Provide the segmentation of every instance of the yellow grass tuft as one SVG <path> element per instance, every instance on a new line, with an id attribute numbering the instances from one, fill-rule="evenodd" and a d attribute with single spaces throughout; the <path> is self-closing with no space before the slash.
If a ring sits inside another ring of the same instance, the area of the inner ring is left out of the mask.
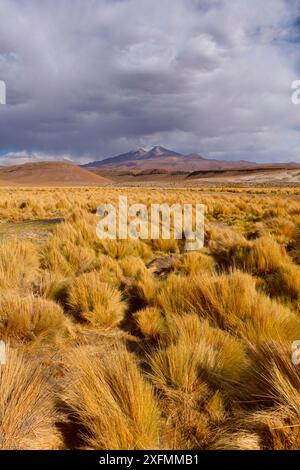
<path id="1" fill-rule="evenodd" d="M 28 241 L 14 240 L 7 240 L 0 243 L 0 289 L 7 289 L 18 288 L 22 290 L 29 290 L 38 274 L 39 266 L 38 252 L 34 244 Z"/>
<path id="2" fill-rule="evenodd" d="M 144 260 L 148 260 L 151 258 L 152 254 L 151 248 L 144 242 L 139 240 L 136 241 L 130 240 L 119 241 L 115 240 L 101 240 L 100 245 L 103 253 L 115 259 L 121 259 L 125 257 L 132 256 L 140 256 Z"/>
<path id="3" fill-rule="evenodd" d="M 158 447 L 159 439 L 159 411 L 150 385 L 144 380 L 139 371 L 133 356 L 120 346 L 116 346 L 109 350 L 91 353 L 82 348 L 72 351 L 67 363 L 67 373 L 65 385 L 62 397 L 70 410 L 74 418 L 82 427 L 81 438 L 84 445 L 94 449 L 103 450 L 153 449 Z"/>
<path id="4" fill-rule="evenodd" d="M 183 258 L 176 260 L 174 268 L 186 275 L 191 276 L 196 275 L 205 271 L 213 272 L 215 267 L 214 261 L 212 257 L 199 252 L 200 253 L 194 252 L 196 253 L 189 253 L 184 255 Z"/>
<path id="5" fill-rule="evenodd" d="M 115 287 L 101 281 L 101 278 L 98 272 L 90 272 L 82 275 L 76 278 L 69 284 L 68 291 L 68 305 L 75 316 L 80 319 L 85 320 L 95 326 L 104 327 L 113 327 L 118 325 L 123 320 L 126 309 L 126 304 L 122 299 L 120 291 Z"/>
<path id="6" fill-rule="evenodd" d="M 217 438 L 210 447 L 210 450 L 246 450 L 250 451 L 261 450 L 260 439 L 257 434 L 243 431 L 238 432 L 224 432 L 220 435 Z"/>
<path id="7" fill-rule="evenodd" d="M 292 264 L 284 264 L 278 268 L 278 269 L 272 276 L 266 279 L 269 294 L 274 297 L 279 297 L 285 300 L 290 300 L 295 302 L 295 306 L 297 307 L 300 299 L 300 267 Z"/>
<path id="8" fill-rule="evenodd" d="M 241 267 L 245 270 L 254 274 L 263 275 L 269 274 L 275 271 L 283 264 L 287 263 L 289 259 L 285 251 L 284 247 L 280 246 L 275 240 L 268 236 L 266 236 L 258 239 L 253 242 L 234 258 L 236 265 Z"/>
<path id="9" fill-rule="evenodd" d="M 237 381 L 248 363 L 245 349 L 241 341 L 225 332 L 210 326 L 208 322 L 200 320 L 197 315 L 186 315 L 169 317 L 168 329 L 157 351 L 150 353 L 148 359 L 152 369 L 151 377 L 155 384 L 165 391 L 168 387 L 190 392 L 205 380 L 212 384 L 221 385 L 227 381 L 232 382 Z"/>
<path id="10" fill-rule="evenodd" d="M 129 256 L 124 258 L 119 261 L 119 265 L 125 277 L 133 278 L 135 279 L 139 279 L 146 271 L 146 267 L 142 259 L 136 256 Z"/>
<path id="11" fill-rule="evenodd" d="M 141 333 L 147 338 L 155 338 L 161 336 L 164 332 L 166 327 L 166 323 L 164 318 L 159 309 L 152 307 L 148 307 L 135 313 L 134 318 Z"/>
<path id="12" fill-rule="evenodd" d="M 254 342 L 274 338 L 279 338 L 293 340 L 300 336 L 300 325 L 298 317 L 286 307 L 274 301 L 256 290 L 255 279 L 249 275 L 238 271 L 234 271 L 227 275 L 215 275 L 205 274 L 201 276 L 197 276 L 189 280 L 171 275 L 156 298 L 158 305 L 168 314 L 175 312 L 181 314 L 194 312 L 201 317 L 206 318 L 214 325 L 237 334 Z"/>
<path id="13" fill-rule="evenodd" d="M 54 398 L 54 394 L 48 383 L 44 372 L 42 366 L 23 354 L 13 349 L 7 347 L 6 365 L 0 366 L 0 449 L 5 450 L 51 450 L 63 447 L 63 443 L 60 435 L 55 426 L 55 424 L 59 417 L 55 409 Z"/>
<path id="14" fill-rule="evenodd" d="M 52 301 L 41 298 L 36 298 L 31 295 L 21 297 L 13 291 L 4 294 L 0 299 L 0 333 L 3 338 L 13 338 L 22 341 L 34 340 L 55 342 L 70 336 L 72 332 L 72 324 L 69 318 L 68 319 L 59 305 Z"/>

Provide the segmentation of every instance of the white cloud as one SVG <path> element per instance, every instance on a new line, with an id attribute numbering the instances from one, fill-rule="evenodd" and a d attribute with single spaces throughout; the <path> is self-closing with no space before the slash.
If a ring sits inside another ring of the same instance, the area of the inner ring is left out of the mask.
<path id="1" fill-rule="evenodd" d="M 58 160 L 73 163 L 72 155 L 68 154 L 61 154 L 57 155 L 49 154 L 41 152 L 29 152 L 25 150 L 23 151 L 13 152 L 9 152 L 1 156 L 0 157 L 0 165 L 14 165 L 23 164 L 27 162 L 37 162 Z"/>

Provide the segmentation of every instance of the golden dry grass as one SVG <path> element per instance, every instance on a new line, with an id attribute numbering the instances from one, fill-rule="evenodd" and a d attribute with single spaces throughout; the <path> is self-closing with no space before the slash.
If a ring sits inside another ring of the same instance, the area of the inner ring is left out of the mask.
<path id="1" fill-rule="evenodd" d="M 300 190 L 289 188 L 136 188 L 95 188 L 0 189 L 0 212 L 3 222 L 0 234 L 0 337 L 9 344 L 6 366 L 0 365 L 0 447 L 4 449 L 83 449 L 300 449 L 299 411 L 300 407 L 300 368 L 291 361 L 291 342 L 300 339 Z M 202 203 L 206 205 L 205 247 L 199 252 L 185 253 L 181 240 L 134 241 L 98 240 L 96 208 L 104 202 L 118 205 L 118 196 L 128 194 L 128 203 Z M 26 220 L 65 218 L 41 237 L 39 232 L 22 231 L 22 225 Z M 9 237 L 4 230 L 8 222 L 10 228 Z M 11 238 L 15 221 L 17 229 Z"/>
<path id="2" fill-rule="evenodd" d="M 105 327 L 112 327 L 117 326 L 123 320 L 125 313 L 126 305 L 122 298 L 120 291 L 113 286 L 103 282 L 98 272 L 91 272 L 79 276 L 70 282 L 67 292 L 68 303 L 71 311 L 80 319 L 88 321 L 94 326 Z"/>
<path id="3" fill-rule="evenodd" d="M 116 346 L 107 351 L 87 350 L 80 348 L 72 352 L 66 363 L 67 369 L 65 384 L 62 393 L 62 397 L 72 414 L 73 418 L 82 428 L 81 437 L 84 445 L 91 448 L 100 449 L 152 449 L 158 447 L 159 431 L 159 410 L 150 384 L 145 381 L 139 371 L 134 359 L 124 347 Z"/>
<path id="4" fill-rule="evenodd" d="M 36 298 L 31 295 L 22 297 L 14 292 L 6 292 L 0 299 L 0 334 L 3 339 L 15 339 L 19 341 L 48 341 L 55 342 L 62 338 L 66 338 L 72 334 L 72 323 L 69 318 L 65 315 L 63 309 L 56 303 L 52 301 L 40 298 Z"/>
<path id="5" fill-rule="evenodd" d="M 0 450 L 20 450 L 24 449 L 33 450 L 49 450 L 62 448 L 63 441 L 54 423 L 60 418 L 55 408 L 54 392 L 48 382 L 47 376 L 41 364 L 37 363 L 30 358 L 12 348 L 6 348 L 7 364 L 0 366 Z"/>

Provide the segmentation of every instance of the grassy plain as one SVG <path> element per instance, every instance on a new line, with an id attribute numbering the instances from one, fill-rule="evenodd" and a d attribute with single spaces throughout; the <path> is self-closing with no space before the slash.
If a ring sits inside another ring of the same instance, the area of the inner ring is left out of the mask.
<path id="1" fill-rule="evenodd" d="M 291 344 L 300 337 L 300 188 L 163 188 L 149 187 L 73 188 L 0 188 L 0 338 L 7 343 L 7 364 L 0 366 L 0 449 L 300 449 L 300 367 L 291 363 Z M 205 246 L 200 252 L 185 253 L 180 240 L 128 241 L 99 240 L 96 235 L 96 208 L 103 203 L 118 204 L 118 195 L 127 195 L 129 203 L 202 203 L 206 205 Z"/>

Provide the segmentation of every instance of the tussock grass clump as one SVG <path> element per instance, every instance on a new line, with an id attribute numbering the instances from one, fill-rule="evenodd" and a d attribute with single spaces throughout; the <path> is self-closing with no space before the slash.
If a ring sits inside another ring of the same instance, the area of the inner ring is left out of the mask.
<path id="1" fill-rule="evenodd" d="M 178 241 L 173 238 L 168 239 L 170 240 L 165 239 L 161 239 L 153 240 L 152 242 L 152 246 L 154 251 L 172 253 L 178 253 L 179 250 Z"/>
<path id="2" fill-rule="evenodd" d="M 241 423 L 247 429 L 258 434 L 260 438 L 261 446 L 262 450 L 299 450 L 300 442 L 299 415 L 292 412 L 288 406 L 283 406 L 285 407 L 273 408 L 266 410 L 258 411 L 251 413 L 246 413 L 241 416 Z"/>
<path id="3" fill-rule="evenodd" d="M 268 236 L 264 236 L 256 240 L 249 244 L 249 247 L 245 247 L 238 255 L 234 256 L 234 261 L 238 267 L 241 267 L 245 270 L 254 274 L 263 275 L 269 274 L 275 272 L 281 265 L 289 262 L 289 259 L 285 251 L 284 247 L 278 244 L 275 240 Z"/>
<path id="4" fill-rule="evenodd" d="M 126 304 L 122 299 L 120 291 L 112 285 L 102 282 L 98 272 L 90 272 L 82 275 L 76 278 L 69 284 L 68 291 L 68 304 L 75 317 L 87 321 L 95 326 L 104 327 L 112 327 L 116 326 L 123 320 L 126 309 Z"/>
<path id="5" fill-rule="evenodd" d="M 247 362 L 242 343 L 224 332 L 211 328 L 207 322 L 202 322 L 197 315 L 187 315 L 181 316 L 175 315 L 169 321 L 166 333 L 162 337 L 157 348 L 149 352 L 147 356 L 147 362 L 150 366 L 149 377 L 160 393 L 161 402 L 174 442 L 171 438 L 171 448 L 181 447 L 185 449 L 206 448 L 216 434 L 216 427 L 220 426 L 226 418 L 226 399 L 222 394 L 221 389 L 226 390 L 226 381 L 233 384 L 240 377 L 241 373 Z"/>
<path id="6" fill-rule="evenodd" d="M 145 271 L 138 277 L 140 278 L 126 288 L 126 295 L 130 301 L 131 307 L 133 311 L 139 310 L 148 306 L 154 306 L 156 302 L 156 297 L 158 292 L 159 286 L 159 281 L 155 279 L 153 275 L 149 272 Z"/>
<path id="7" fill-rule="evenodd" d="M 172 345 L 160 348 L 150 354 L 148 360 L 151 370 L 151 379 L 155 386 L 165 392 L 169 389 L 181 390 L 185 392 L 192 392 L 197 388 L 201 389 L 202 382 L 201 381 L 198 373 L 199 361 L 199 350 L 190 347 L 182 341 Z"/>
<path id="8" fill-rule="evenodd" d="M 52 300 L 64 306 L 66 302 L 67 290 L 68 283 L 70 282 L 70 278 L 65 277 L 60 274 L 54 273 L 50 271 L 46 270 L 42 270 L 36 283 L 34 289 L 35 294 L 39 296 L 47 299 Z"/>
<path id="9" fill-rule="evenodd" d="M 146 271 L 147 269 L 144 263 L 141 258 L 134 256 L 129 256 L 124 258 L 119 261 L 119 265 L 125 277 L 133 278 L 137 279 L 141 277 Z"/>
<path id="10" fill-rule="evenodd" d="M 229 431 L 220 433 L 217 438 L 209 447 L 210 450 L 261 450 L 260 439 L 257 434 L 243 431 L 237 432 L 227 432 Z"/>
<path id="11" fill-rule="evenodd" d="M 64 242 L 57 238 L 52 238 L 44 248 L 43 248 L 41 256 L 41 263 L 43 268 L 49 270 L 54 273 L 67 276 L 81 273 L 92 270 L 96 255 L 94 250 L 88 246 L 81 246 L 66 240 Z"/>
<path id="12" fill-rule="evenodd" d="M 232 328 L 236 324 L 240 335 L 244 338 L 256 343 L 272 340 L 281 340 L 294 341 L 299 337 L 300 331 L 299 317 L 287 307 L 274 301 L 262 294 L 258 294 L 254 300 L 251 311 L 239 319 L 238 323 L 232 322 Z"/>
<path id="13" fill-rule="evenodd" d="M 189 279 L 171 275 L 162 287 L 157 297 L 157 301 L 164 311 L 171 314 L 176 312 L 181 314 L 195 312 L 200 316 L 204 318 L 209 318 L 213 323 L 218 325 L 223 328 L 228 322 L 230 318 L 243 315 L 243 312 L 250 312 L 253 300 L 256 295 L 255 280 L 250 276 L 239 271 L 235 271 L 227 275 L 219 275 L 207 273 L 193 277 Z M 238 297 L 236 294 L 237 290 L 239 293 Z"/>
<path id="14" fill-rule="evenodd" d="M 215 247 L 222 247 L 227 248 L 234 245 L 241 245 L 247 241 L 243 235 L 239 232 L 230 227 L 223 224 L 207 223 L 205 227 L 205 237 L 209 244 L 209 246 L 212 250 Z"/>
<path id="15" fill-rule="evenodd" d="M 30 340 L 46 341 L 56 342 L 65 338 L 69 337 L 72 332 L 72 324 L 69 318 L 67 318 L 60 306 L 54 302 L 41 298 L 37 298 L 30 295 L 22 297 L 13 291 L 3 294 L 0 300 L 0 333 L 3 338 L 13 338 L 21 341 Z"/>
<path id="16" fill-rule="evenodd" d="M 97 269 L 101 270 L 101 269 L 110 271 L 120 277 L 122 276 L 122 269 L 121 269 L 118 261 L 106 255 L 100 254 L 99 254 L 95 262 L 95 265 Z"/>
<path id="17" fill-rule="evenodd" d="M 41 251 L 41 267 L 45 270 L 49 270 L 53 274 L 58 275 L 62 277 L 64 276 L 68 276 L 72 274 L 72 269 L 67 260 L 61 252 L 59 247 L 55 245 L 52 239 L 51 242 L 44 246 Z"/>
<path id="18" fill-rule="evenodd" d="M 175 260 L 174 268 L 184 275 L 191 276 L 196 275 L 205 271 L 213 272 L 215 267 L 214 259 L 210 256 L 206 255 L 202 253 L 194 252 L 196 253 L 190 253 L 186 254 L 181 258 Z"/>
<path id="19" fill-rule="evenodd" d="M 95 228 L 97 223 L 96 217 L 81 209 L 75 211 L 66 217 L 66 222 L 56 227 L 54 232 L 54 236 L 63 241 L 68 241 L 79 246 L 89 246 L 92 248 L 96 249 L 100 246 L 99 244 L 99 240 L 97 237 Z"/>
<path id="20" fill-rule="evenodd" d="M 269 294 L 274 297 L 280 297 L 284 300 L 289 300 L 298 302 L 300 299 L 300 267 L 292 264 L 286 264 L 279 267 L 277 271 L 270 277 L 266 277 L 267 289 Z"/>
<path id="21" fill-rule="evenodd" d="M 95 272 L 96 270 L 102 282 L 104 282 L 114 286 L 114 287 L 119 288 L 124 280 L 124 275 L 119 263 L 116 259 L 111 258 L 107 255 L 99 254 L 91 266 Z"/>
<path id="22" fill-rule="evenodd" d="M 190 282 L 187 281 L 187 278 L 179 276 L 175 274 L 171 274 L 160 286 L 155 297 L 155 304 L 160 308 L 167 314 L 171 314 L 175 312 L 180 314 L 185 313 L 189 313 L 192 309 L 192 305 L 189 300 L 189 298 L 185 295 L 188 294 Z"/>
<path id="23" fill-rule="evenodd" d="M 213 382 L 219 385 L 225 380 L 236 381 L 247 366 L 248 362 L 246 354 L 246 350 L 242 341 L 238 338 L 221 329 L 212 327 L 207 320 L 200 319 L 198 315 L 194 314 L 180 316 L 174 316 L 168 319 L 168 332 L 166 335 L 167 340 L 174 342 L 180 342 L 198 350 L 199 364 L 199 373 Z"/>
<path id="24" fill-rule="evenodd" d="M 33 243 L 27 241 L 15 240 L 5 240 L 0 243 L 0 289 L 4 290 L 5 289 L 19 288 L 23 290 L 30 289 L 31 285 L 38 275 L 39 267 L 38 251 Z"/>
<path id="25" fill-rule="evenodd" d="M 293 340 L 300 334 L 300 325 L 298 317 L 286 307 L 277 303 L 256 290 L 256 283 L 254 278 L 247 274 L 239 271 L 234 271 L 229 274 L 219 275 L 205 274 L 188 279 L 175 276 L 170 276 L 160 291 L 157 297 L 157 302 L 161 309 L 168 314 L 177 313 L 182 314 L 194 312 L 202 318 L 206 318 L 215 326 L 237 334 L 254 342 L 276 338 L 288 339 Z"/>
<path id="26" fill-rule="evenodd" d="M 74 223 L 73 224 L 67 221 L 65 221 L 65 222 L 55 227 L 52 237 L 53 240 L 63 243 L 67 241 L 71 243 L 72 244 L 82 245 L 84 244 L 83 239 L 81 236 L 80 230 L 76 227 Z"/>
<path id="27" fill-rule="evenodd" d="M 228 227 L 224 226 L 213 226 L 215 225 L 207 227 L 206 232 L 206 238 L 208 241 L 208 246 L 210 250 L 217 262 L 221 267 L 228 267 L 232 266 L 233 262 L 233 258 L 234 254 L 242 251 L 245 247 L 249 246 L 247 239 L 240 233 Z"/>
<path id="28" fill-rule="evenodd" d="M 152 252 L 150 246 L 144 242 L 139 240 L 136 241 L 130 240 L 119 241 L 115 240 L 100 240 L 100 246 L 103 253 L 115 259 L 121 259 L 125 257 L 132 256 L 140 256 L 144 260 L 149 260 L 152 256 Z"/>
<path id="29" fill-rule="evenodd" d="M 281 265 L 289 262 L 289 258 L 284 247 L 278 244 L 275 239 L 268 235 L 263 236 L 252 241 L 248 241 L 240 235 L 235 234 L 232 238 L 230 235 L 232 231 L 221 231 L 222 237 L 218 237 L 210 243 L 210 248 L 216 259 L 221 266 L 227 268 L 238 268 L 253 274 L 262 276 L 270 274 L 276 271 Z"/>
<path id="30" fill-rule="evenodd" d="M 292 363 L 291 356 L 291 344 L 287 342 L 277 341 L 269 341 L 255 346 L 251 345 L 248 352 L 250 360 L 250 365 L 241 377 L 241 381 L 239 386 L 236 390 L 236 396 L 240 398 L 241 404 L 245 403 L 246 408 L 250 406 L 257 409 L 263 404 L 268 407 L 286 407 L 291 411 L 299 415 L 300 411 L 299 400 L 300 402 L 300 377 L 299 368 Z"/>
<path id="31" fill-rule="evenodd" d="M 55 410 L 54 398 L 54 394 L 48 383 L 41 365 L 30 359 L 23 354 L 11 348 L 7 347 L 6 356 L 6 364 L 0 367 L 0 449 L 5 450 L 48 450 L 57 449 L 63 447 L 62 439 L 55 426 L 56 421 L 60 418 Z"/>
<path id="32" fill-rule="evenodd" d="M 72 351 L 67 363 L 67 375 L 62 397 L 71 411 L 73 419 L 82 426 L 81 438 L 85 446 L 100 450 L 154 449 L 158 447 L 159 419 L 159 411 L 151 387 L 140 374 L 133 356 L 120 346 L 116 346 L 111 349 L 98 354 L 89 352 L 81 348 Z"/>
<path id="33" fill-rule="evenodd" d="M 163 335 L 166 327 L 166 321 L 160 310 L 154 307 L 148 307 L 135 313 L 134 318 L 139 329 L 142 334 L 147 338 L 155 338 Z"/>
<path id="34" fill-rule="evenodd" d="M 200 320 L 198 315 L 174 316 L 168 319 L 167 331 L 157 351 L 149 355 L 149 360 L 152 370 L 152 379 L 157 386 L 164 390 L 169 387 L 186 391 L 191 391 L 204 380 L 212 384 L 220 386 L 227 381 L 233 382 L 237 380 L 248 363 L 244 346 L 240 340 L 219 329 L 211 327 L 207 321 Z"/>
<path id="35" fill-rule="evenodd" d="M 257 433 L 260 437 L 263 448 L 268 449 L 281 450 L 286 449 L 295 450 L 299 448 L 300 442 L 299 417 L 300 393 L 300 379 L 299 366 L 295 366 L 291 360 L 291 348 L 290 343 L 271 341 L 249 349 L 249 355 L 251 362 L 249 367 L 242 376 L 240 384 L 234 391 L 234 396 L 247 411 L 242 415 L 238 416 L 240 423 L 246 430 Z"/>
<path id="36" fill-rule="evenodd" d="M 267 225 L 271 232 L 276 238 L 279 241 L 283 242 L 288 242 L 295 239 L 297 234 L 297 227 L 293 221 L 286 218 L 273 218 L 268 221 Z"/>

